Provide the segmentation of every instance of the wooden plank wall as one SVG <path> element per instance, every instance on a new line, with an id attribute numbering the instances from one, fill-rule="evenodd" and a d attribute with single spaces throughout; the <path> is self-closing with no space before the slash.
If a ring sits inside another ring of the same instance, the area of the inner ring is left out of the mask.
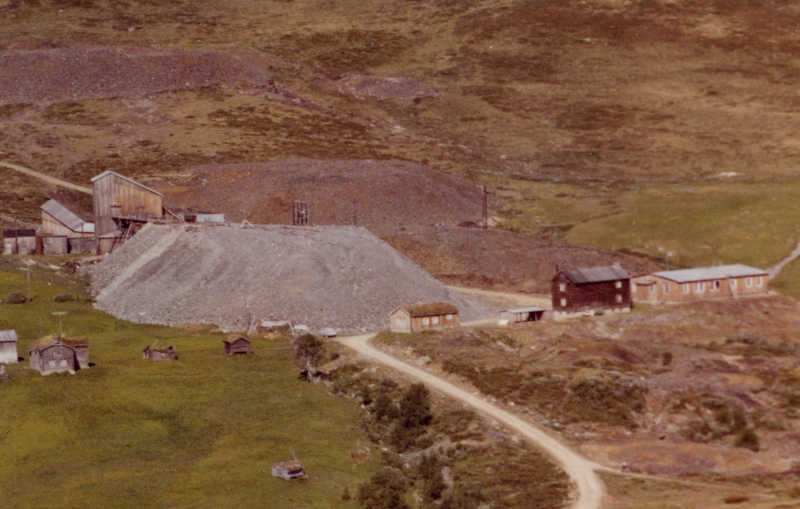
<path id="1" fill-rule="evenodd" d="M 136 214 L 143 213 L 155 218 L 161 218 L 163 213 L 163 200 L 162 196 L 112 174 L 93 182 L 95 225 L 96 237 L 113 231 L 117 228 L 111 216 L 111 205 L 119 205 L 123 214 Z"/>

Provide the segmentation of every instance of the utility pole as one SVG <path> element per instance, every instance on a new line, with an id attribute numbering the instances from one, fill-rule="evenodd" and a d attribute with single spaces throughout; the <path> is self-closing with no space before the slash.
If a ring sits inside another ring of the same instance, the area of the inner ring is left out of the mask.
<path id="1" fill-rule="evenodd" d="M 30 268 L 30 263 L 27 262 L 30 260 L 26 260 L 26 264 L 27 284 L 27 304 L 30 305 L 31 303 L 31 289 Z"/>

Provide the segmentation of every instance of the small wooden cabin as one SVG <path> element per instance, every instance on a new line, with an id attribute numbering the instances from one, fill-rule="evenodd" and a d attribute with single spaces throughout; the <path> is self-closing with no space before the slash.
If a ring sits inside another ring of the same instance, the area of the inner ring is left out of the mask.
<path id="1" fill-rule="evenodd" d="M 47 375 L 52 373 L 65 372 L 73 374 L 77 371 L 82 368 L 75 348 L 59 339 L 58 334 L 54 334 L 37 339 L 29 350 L 30 362 L 30 367 L 39 371 L 43 375 Z"/>
<path id="2" fill-rule="evenodd" d="M 287 480 L 291 480 L 299 478 L 304 478 L 306 475 L 302 466 L 297 460 L 293 459 L 273 464 L 272 469 L 272 476 Z"/>
<path id="3" fill-rule="evenodd" d="M 252 353 L 250 340 L 242 336 L 233 335 L 223 340 L 225 352 L 229 355 L 244 354 L 250 354 Z"/>
<path id="4" fill-rule="evenodd" d="M 3 231 L 3 255 L 25 255 L 37 253 L 37 244 L 36 231 L 32 229 L 14 229 Z"/>
<path id="5" fill-rule="evenodd" d="M 17 351 L 18 342 L 17 333 L 13 330 L 0 330 L 0 364 L 14 364 L 18 362 L 18 349 Z"/>
<path id="6" fill-rule="evenodd" d="M 74 212 L 55 200 L 51 199 L 41 206 L 42 216 L 42 228 L 45 235 L 52 236 L 63 236 L 69 238 L 94 238 L 94 223 L 86 221 Z"/>
<path id="7" fill-rule="evenodd" d="M 108 170 L 96 176 L 91 179 L 93 188 L 95 225 L 95 238 L 98 242 L 98 249 L 102 248 L 100 239 L 108 234 L 118 231 L 127 231 L 129 227 L 135 230 L 147 222 L 164 220 L 163 194 L 139 183 L 129 178 Z"/>
<path id="8" fill-rule="evenodd" d="M 458 325 L 458 310 L 454 305 L 444 302 L 429 303 L 403 306 L 398 308 L 390 314 L 390 327 L 392 332 L 414 332 L 422 330 L 436 329 L 454 326 Z"/>
<path id="9" fill-rule="evenodd" d="M 143 351 L 143 359 L 152 361 L 171 360 L 177 360 L 177 355 L 173 345 L 171 345 L 166 348 L 156 348 L 150 345 L 148 345 Z"/>
<path id="10" fill-rule="evenodd" d="M 500 324 L 503 325 L 528 322 L 541 320 L 545 312 L 545 309 L 538 307 L 527 307 L 523 308 L 514 308 L 500 311 Z"/>
<path id="11" fill-rule="evenodd" d="M 554 319 L 560 320 L 576 316 L 590 316 L 607 312 L 629 312 L 632 308 L 630 281 L 631 277 L 626 271 L 617 265 L 600 267 L 580 268 L 559 271 L 551 281 L 551 294 Z"/>
<path id="12" fill-rule="evenodd" d="M 769 276 L 766 271 L 740 264 L 720 266 L 657 272 L 632 278 L 632 296 L 635 301 L 655 303 L 678 302 L 756 295 L 767 295 L 769 291 L 768 280 Z"/>

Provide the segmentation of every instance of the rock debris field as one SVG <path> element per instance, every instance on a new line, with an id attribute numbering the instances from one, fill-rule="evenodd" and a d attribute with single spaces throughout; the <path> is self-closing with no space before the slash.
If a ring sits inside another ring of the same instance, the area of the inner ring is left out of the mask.
<path id="1" fill-rule="evenodd" d="M 193 324 L 214 324 L 226 332 L 252 330 L 253 326 L 265 320 L 287 320 L 308 326 L 313 331 L 327 326 L 346 333 L 374 331 L 388 328 L 390 313 L 399 306 L 419 302 L 446 301 L 458 306 L 461 321 L 492 317 L 494 311 L 481 303 L 452 292 L 424 270 L 364 228 L 345 226 L 294 227 L 290 226 L 157 225 L 149 224 L 101 262 L 86 269 L 92 280 L 92 289 L 96 296 L 96 307 L 122 319 L 138 322 L 172 325 Z"/>

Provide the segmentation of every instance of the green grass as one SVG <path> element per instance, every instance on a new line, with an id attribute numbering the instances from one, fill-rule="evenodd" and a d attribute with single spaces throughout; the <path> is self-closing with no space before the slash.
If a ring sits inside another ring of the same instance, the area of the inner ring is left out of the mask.
<path id="1" fill-rule="evenodd" d="M 20 336 L 19 352 L 26 361 L 8 368 L 11 380 L 0 385 L 0 506 L 5 508 L 68 507 L 244 507 L 328 508 L 350 506 L 340 499 L 345 485 L 352 491 L 374 470 L 372 462 L 355 463 L 348 454 L 359 445 L 357 403 L 328 395 L 318 386 L 298 381 L 287 340 L 255 340 L 253 356 L 229 358 L 222 351 L 221 335 L 207 331 L 192 331 L 120 321 L 91 308 L 87 302 L 53 303 L 52 296 L 77 289 L 48 283 L 42 276 L 32 282 L 37 297 L 32 305 L 0 305 L 0 329 L 15 328 Z M 47 333 L 59 327 L 51 312 L 65 309 L 64 331 L 90 338 L 90 361 L 96 365 L 73 376 L 61 375 L 42 376 L 27 368 L 27 350 L 41 328 Z M 308 480 L 289 482 L 270 477 L 272 463 L 289 458 L 289 446 L 294 448 L 309 474 Z M 158 339 L 160 345 L 174 344 L 180 357 L 176 362 L 150 363 L 141 359 L 141 349 Z M 0 295 L 25 288 L 25 275 L 0 272 Z"/>
<path id="2" fill-rule="evenodd" d="M 784 266 L 783 268 L 776 278 L 770 280 L 770 286 L 774 289 L 791 296 L 798 298 L 800 298 L 800 259 L 797 259 L 792 262 Z"/>

